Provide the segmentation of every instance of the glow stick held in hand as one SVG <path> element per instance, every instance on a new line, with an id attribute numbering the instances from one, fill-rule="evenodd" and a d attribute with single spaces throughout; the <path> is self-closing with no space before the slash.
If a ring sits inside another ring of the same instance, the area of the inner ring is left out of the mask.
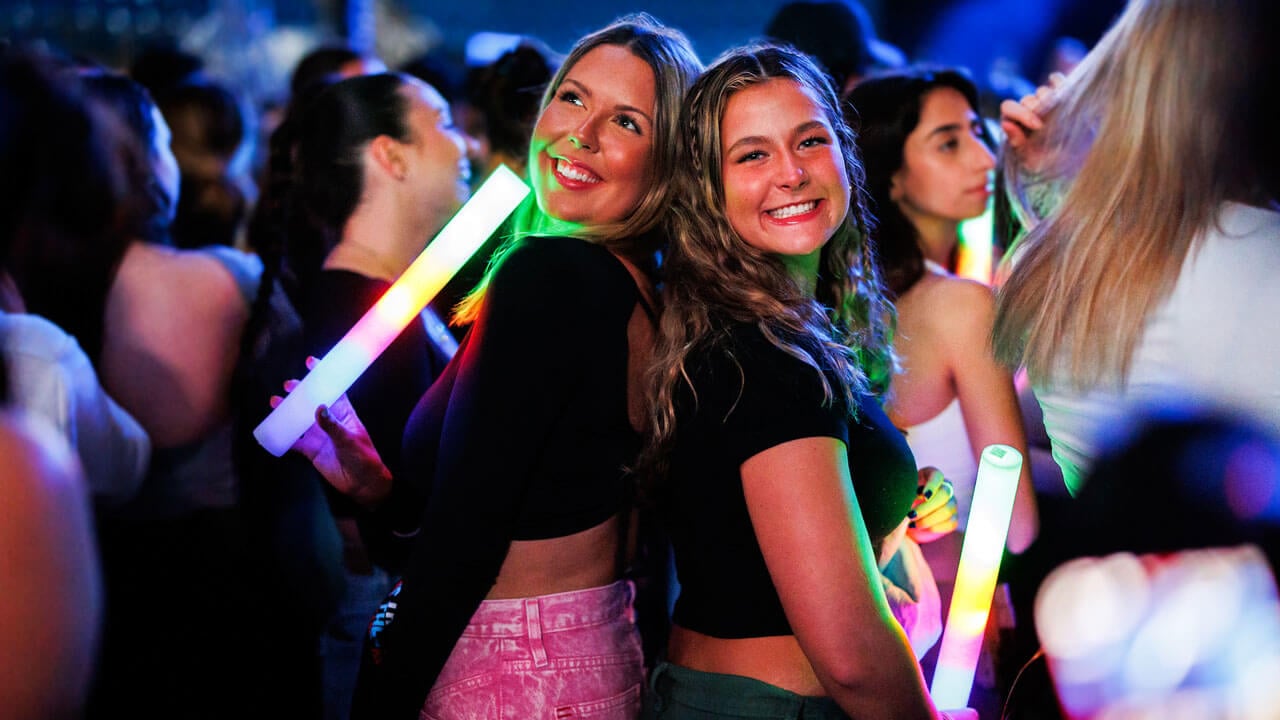
<path id="1" fill-rule="evenodd" d="M 1008 445 L 989 445 L 982 451 L 968 524 L 964 538 L 951 605 L 949 610 L 930 692 L 936 706 L 942 708 L 964 708 L 968 702 L 1003 554 L 1023 460 L 1021 453 Z"/>
<path id="2" fill-rule="evenodd" d="M 330 405 L 345 392 L 444 286 L 530 192 L 529 187 L 505 166 L 499 166 L 378 301 L 315 366 L 253 432 L 257 441 L 275 456 L 283 456 L 313 423 L 315 411 L 319 405 Z"/>

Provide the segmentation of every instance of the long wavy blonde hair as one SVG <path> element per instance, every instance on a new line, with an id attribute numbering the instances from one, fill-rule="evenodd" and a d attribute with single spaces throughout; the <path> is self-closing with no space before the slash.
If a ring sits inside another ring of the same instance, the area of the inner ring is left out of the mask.
<path id="1" fill-rule="evenodd" d="M 682 116 L 683 133 L 668 227 L 670 245 L 664 268 L 664 304 L 653 376 L 650 443 L 640 463 L 648 482 L 660 481 L 677 420 L 674 404 L 681 383 L 688 383 L 687 362 L 693 352 L 720 351 L 730 326 L 743 323 L 755 324 L 773 345 L 811 366 L 821 379 L 828 401 L 840 398 L 852 409 L 856 393 L 885 387 L 894 364 L 890 344 L 894 310 L 885 297 L 870 244 L 862 168 L 856 156 L 853 131 L 846 124 L 829 80 L 808 57 L 789 48 L 771 45 L 754 45 L 730 51 L 718 59 L 690 89 Z M 729 100 L 737 91 L 775 79 L 793 80 L 809 90 L 819 102 L 835 134 L 853 190 L 849 213 L 822 250 L 815 298 L 807 296 L 779 258 L 750 246 L 735 232 L 725 212 L 721 124 Z M 826 371 L 838 380 L 834 388 Z"/>
<path id="2" fill-rule="evenodd" d="M 1012 366 L 1025 364 L 1034 379 L 1070 383 L 1077 388 L 1124 381 L 1148 315 L 1171 292 L 1187 254 L 1227 200 L 1261 204 L 1273 196 L 1274 133 L 1264 127 L 1265 95 L 1275 91 L 1275 51 L 1267 46 L 1275 26 L 1263 17 L 1271 0 L 1133 0 L 1092 51 L 1053 94 L 1044 111 L 1045 128 L 1032 136 L 1033 148 L 1043 153 L 1044 165 L 1032 174 L 1007 153 L 1002 164 L 1016 207 L 1032 227 L 1008 255 L 1015 260 L 1010 277 L 999 292 L 993 339 L 998 357 Z"/>
<path id="3" fill-rule="evenodd" d="M 651 68 L 655 81 L 655 106 L 650 176 L 652 180 L 633 211 L 620 221 L 595 225 L 582 225 L 566 223 L 543 212 L 532 195 L 515 211 L 507 240 L 492 256 L 485 277 L 459 304 L 453 315 L 454 324 L 469 324 L 477 316 L 491 276 L 503 257 L 520 238 L 536 235 L 567 235 L 592 241 L 631 259 L 643 268 L 652 269 L 651 255 L 663 245 L 661 234 L 656 232 L 670 202 L 671 185 L 663 180 L 673 173 L 677 130 L 683 97 L 703 67 L 688 40 L 680 31 L 665 26 L 646 13 L 624 15 L 604 28 L 580 39 L 562 63 L 543 93 L 540 112 L 553 101 L 563 80 L 582 57 L 596 48 L 607 45 L 624 47 Z M 538 166 L 531 156 L 526 165 L 531 169 Z"/>

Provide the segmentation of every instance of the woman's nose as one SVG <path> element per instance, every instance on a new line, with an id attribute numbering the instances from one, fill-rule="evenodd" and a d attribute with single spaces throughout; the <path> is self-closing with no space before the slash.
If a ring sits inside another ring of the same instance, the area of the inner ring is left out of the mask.
<path id="1" fill-rule="evenodd" d="M 568 139 L 575 147 L 589 151 L 593 151 L 598 149 L 598 144 L 593 121 L 588 119 L 582 123 L 569 134 Z"/>
<path id="2" fill-rule="evenodd" d="M 983 142 L 975 137 L 973 142 L 974 148 L 972 152 L 974 157 L 972 161 L 975 166 L 984 171 L 993 171 L 996 165 L 996 160 L 994 155 L 990 148 Z"/>
<path id="3" fill-rule="evenodd" d="M 784 157 L 782 165 L 779 169 L 779 174 L 778 183 L 780 187 L 786 188 L 792 190 L 797 190 L 807 185 L 809 181 L 809 176 L 803 165 L 795 160 L 794 158 Z"/>

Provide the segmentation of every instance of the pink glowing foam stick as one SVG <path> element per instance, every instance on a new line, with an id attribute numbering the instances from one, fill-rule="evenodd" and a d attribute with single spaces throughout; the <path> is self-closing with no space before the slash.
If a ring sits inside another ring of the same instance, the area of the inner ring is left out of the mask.
<path id="1" fill-rule="evenodd" d="M 1004 549 L 1023 459 L 1020 452 L 1008 445 L 989 445 L 982 451 L 968 525 L 965 533 L 954 590 L 930 691 L 935 705 L 941 708 L 958 708 L 967 706 Z"/>
<path id="2" fill-rule="evenodd" d="M 276 456 L 283 456 L 313 423 L 315 410 L 320 405 L 330 405 L 347 390 L 452 277 L 529 193 L 529 187 L 505 166 L 499 166 L 379 300 L 315 366 L 254 431 L 254 436 L 263 447 Z"/>

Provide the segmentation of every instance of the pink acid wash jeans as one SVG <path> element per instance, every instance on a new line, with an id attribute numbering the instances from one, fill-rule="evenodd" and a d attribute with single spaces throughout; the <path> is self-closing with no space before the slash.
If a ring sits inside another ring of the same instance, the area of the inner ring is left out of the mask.
<path id="1" fill-rule="evenodd" d="M 633 609 L 634 585 L 624 580 L 602 587 L 528 598 L 483 601 L 460 638 L 419 714 L 422 720 L 482 719 L 519 720 L 586 718 L 633 720 L 639 715 L 644 680 L 643 657 Z"/>

